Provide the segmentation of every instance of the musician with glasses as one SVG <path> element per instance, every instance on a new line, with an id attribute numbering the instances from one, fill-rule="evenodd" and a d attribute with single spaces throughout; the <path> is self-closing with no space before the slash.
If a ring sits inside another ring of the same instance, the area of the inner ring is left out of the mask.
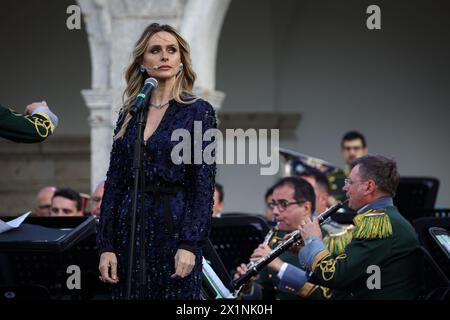
<path id="1" fill-rule="evenodd" d="M 304 282 L 306 275 L 305 271 L 292 265 L 285 269 L 287 270 L 282 274 L 280 289 L 289 292 L 295 291 L 302 295 L 302 297 L 312 299 L 328 299 L 340 297 L 340 293 L 336 291 L 332 291 L 328 288 L 310 284 Z M 343 253 L 347 244 L 351 241 L 353 225 L 348 225 L 340 224 L 331 219 L 321 224 L 322 233 L 326 234 L 323 240 L 330 252 L 337 253 Z M 328 204 L 328 200 L 330 193 L 330 187 L 326 175 L 319 170 L 314 168 L 309 168 L 301 173 L 299 177 L 310 183 L 314 190 L 316 198 L 316 212 L 312 215 L 315 216 L 327 210 Z"/>
<path id="2" fill-rule="evenodd" d="M 299 260 L 301 264 L 309 273 L 307 278 L 309 282 L 346 292 L 349 298 L 358 299 L 414 299 L 419 297 L 423 282 L 421 266 L 422 260 L 417 236 L 412 226 L 398 211 L 394 205 L 393 200 L 399 180 L 396 162 L 381 155 L 367 155 L 353 161 L 349 177 L 345 181 L 344 189 L 349 201 L 349 207 L 357 211 L 357 215 L 354 219 L 355 225 L 351 241 L 347 246 L 344 253 L 338 254 L 331 254 L 322 240 L 322 233 L 317 220 L 303 222 L 299 229 L 306 245 L 299 251 Z"/>
<path id="3" fill-rule="evenodd" d="M 268 255 L 273 248 L 282 240 L 286 234 L 296 230 L 299 225 L 312 218 L 316 204 L 316 198 L 313 187 L 306 180 L 295 177 L 288 177 L 280 180 L 273 188 L 272 201 L 270 205 L 277 223 L 277 230 L 268 244 L 261 244 L 253 253 L 251 257 L 251 261 L 256 261 Z M 261 299 L 265 300 L 280 299 L 297 299 L 309 297 L 316 288 L 314 285 L 302 283 L 302 285 L 298 287 L 291 285 L 290 278 L 285 279 L 289 281 L 279 281 L 284 279 L 284 273 L 289 274 L 292 268 L 297 270 L 299 267 L 298 259 L 294 253 L 290 251 L 286 251 L 270 263 L 260 273 L 254 282 L 247 284 L 243 297 L 245 299 Z M 247 265 L 242 264 L 237 269 L 236 278 L 247 271 Z M 318 290 L 318 296 L 323 297 L 324 293 Z"/>

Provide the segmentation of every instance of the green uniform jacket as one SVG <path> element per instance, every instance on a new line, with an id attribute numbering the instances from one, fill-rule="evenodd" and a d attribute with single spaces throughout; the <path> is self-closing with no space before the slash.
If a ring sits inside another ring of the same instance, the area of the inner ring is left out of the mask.
<path id="1" fill-rule="evenodd" d="M 41 142 L 51 135 L 55 127 L 50 118 L 47 114 L 39 112 L 32 116 L 19 114 L 11 110 L 0 105 L 0 137 L 8 139 L 16 142 L 31 143 Z"/>
<path id="2" fill-rule="evenodd" d="M 344 254 L 332 255 L 326 250 L 319 252 L 311 263 L 312 275 L 308 281 L 330 288 L 346 292 L 350 298 L 361 299 L 414 299 L 419 297 L 422 289 L 423 280 L 421 272 L 422 268 L 422 257 L 417 236 L 413 228 L 407 220 L 403 218 L 394 206 L 390 206 L 383 209 L 367 211 L 355 217 L 355 228 L 353 232 L 352 240 L 345 249 Z M 374 289 L 376 270 L 379 266 L 380 275 L 379 282 L 381 289 Z"/>
<path id="3" fill-rule="evenodd" d="M 328 288 L 314 284 L 310 282 L 303 283 L 303 282 L 307 276 L 304 271 L 293 266 L 288 266 L 285 270 L 279 284 L 279 288 L 283 291 L 290 293 L 296 294 L 305 299 L 316 300 L 341 299 L 345 295 L 336 290 L 331 290 Z M 330 253 L 335 254 L 340 254 L 345 252 L 345 248 L 351 241 L 353 225 L 343 225 L 330 220 L 321 225 L 322 234 L 324 235 L 323 242 Z"/>

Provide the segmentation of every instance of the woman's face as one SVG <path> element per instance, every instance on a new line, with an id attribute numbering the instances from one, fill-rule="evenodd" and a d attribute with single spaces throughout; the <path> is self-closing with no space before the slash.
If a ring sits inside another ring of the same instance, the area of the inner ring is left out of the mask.
<path id="1" fill-rule="evenodd" d="M 149 75 L 159 80 L 167 80 L 175 77 L 180 69 L 181 59 L 179 45 L 177 39 L 170 33 L 163 31 L 156 33 L 149 39 L 147 49 L 143 57 L 143 65 L 147 70 Z"/>

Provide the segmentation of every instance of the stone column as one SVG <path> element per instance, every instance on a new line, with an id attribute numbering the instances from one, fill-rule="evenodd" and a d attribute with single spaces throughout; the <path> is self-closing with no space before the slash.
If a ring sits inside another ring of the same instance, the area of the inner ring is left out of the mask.
<path id="1" fill-rule="evenodd" d="M 188 0 L 186 6 L 180 26 L 180 31 L 189 43 L 191 48 L 191 53 L 194 69 L 197 74 L 197 79 L 194 92 L 198 95 L 209 101 L 216 109 L 220 109 L 225 97 L 225 93 L 215 90 L 216 78 L 216 70 L 217 50 L 221 31 L 224 19 L 231 0 Z"/>
<path id="2" fill-rule="evenodd" d="M 89 122 L 91 129 L 91 140 L 90 144 L 91 158 L 91 189 L 95 188 L 100 181 L 106 177 L 106 172 L 109 162 L 109 158 L 112 142 L 112 135 L 113 133 L 111 123 L 111 94 L 109 90 L 95 89 L 83 90 L 82 93 L 86 104 L 90 111 Z"/>

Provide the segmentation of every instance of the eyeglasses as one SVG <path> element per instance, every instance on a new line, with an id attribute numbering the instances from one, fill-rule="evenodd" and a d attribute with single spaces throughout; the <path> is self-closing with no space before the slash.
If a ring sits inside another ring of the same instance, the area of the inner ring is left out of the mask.
<path id="1" fill-rule="evenodd" d="M 351 185 L 358 182 L 365 182 L 368 180 L 356 180 L 354 181 L 350 179 L 345 179 L 344 182 L 345 185 Z"/>
<path id="2" fill-rule="evenodd" d="M 281 212 L 286 210 L 290 205 L 299 204 L 305 203 L 307 201 L 296 201 L 290 202 L 287 200 L 283 200 L 285 199 L 277 201 L 273 201 L 267 205 L 273 210 L 276 207 L 278 207 L 279 211 Z"/>

